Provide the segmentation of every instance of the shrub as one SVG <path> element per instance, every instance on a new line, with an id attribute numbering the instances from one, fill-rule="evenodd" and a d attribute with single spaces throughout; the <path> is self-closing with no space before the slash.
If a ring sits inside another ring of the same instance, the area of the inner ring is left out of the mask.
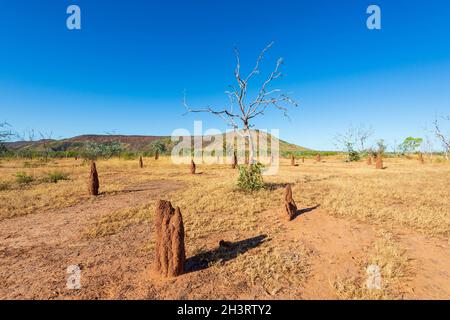
<path id="1" fill-rule="evenodd" d="M 64 180 L 68 180 L 69 175 L 66 173 L 58 171 L 54 171 L 47 174 L 47 175 L 43 180 L 44 182 L 51 183 L 56 183 L 59 181 Z"/>
<path id="2" fill-rule="evenodd" d="M 355 162 L 360 160 L 361 158 L 360 154 L 358 154 L 360 153 L 354 150 L 350 150 L 348 156 L 348 161 L 351 162 Z"/>
<path id="3" fill-rule="evenodd" d="M 24 172 L 17 172 L 16 175 L 16 182 L 21 185 L 26 185 L 32 183 L 34 180 L 34 178 L 26 173 Z"/>
<path id="4" fill-rule="evenodd" d="M 0 191 L 5 191 L 10 189 L 10 183 L 4 181 L 0 181 Z"/>
<path id="5" fill-rule="evenodd" d="M 44 165 L 43 163 L 32 162 L 26 161 L 25 163 L 24 161 L 23 167 L 26 168 L 37 168 Z"/>
<path id="6" fill-rule="evenodd" d="M 262 189 L 264 187 L 264 183 L 262 175 L 262 169 L 265 167 L 260 163 L 255 163 L 257 164 L 245 165 L 239 166 L 239 175 L 237 184 L 240 189 L 247 191 L 254 191 Z"/>

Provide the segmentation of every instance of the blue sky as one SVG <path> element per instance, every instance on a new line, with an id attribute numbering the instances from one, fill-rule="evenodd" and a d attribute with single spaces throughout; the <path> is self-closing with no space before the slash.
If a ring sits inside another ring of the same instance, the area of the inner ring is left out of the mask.
<path id="1" fill-rule="evenodd" d="M 372 141 L 383 137 L 390 145 L 410 135 L 426 137 L 436 115 L 450 114 L 450 2 L 443 0 L 388 1 L 382 0 L 249 1 L 173 0 L 158 1 L 130 0 L 125 1 L 87 0 L 17 0 L 0 2 L 0 121 L 9 121 L 19 133 L 29 128 L 52 133 L 57 139 L 81 134 L 113 132 L 127 134 L 169 135 L 176 128 L 193 129 L 193 120 L 203 120 L 205 128 L 227 129 L 223 122 L 208 115 L 184 115 L 183 91 L 186 90 L 190 104 L 195 106 L 224 105 L 228 99 L 223 93 L 234 81 L 233 72 L 235 65 L 233 46 L 239 46 L 244 72 L 253 66 L 259 51 L 272 40 L 276 43 L 264 61 L 262 72 L 269 72 L 279 56 L 285 58 L 284 77 L 278 84 L 300 102 L 300 107 L 290 111 L 290 121 L 275 111 L 256 121 L 258 128 L 279 128 L 282 139 L 316 149 L 335 149 L 334 136 L 351 125 L 372 126 L 375 132 Z M 73 3 L 79 5 L 82 13 L 82 31 L 69 31 L 66 27 L 66 8 Z M 366 9 L 371 4 L 380 5 L 382 12 L 382 30 L 372 32 L 366 28 Z"/>

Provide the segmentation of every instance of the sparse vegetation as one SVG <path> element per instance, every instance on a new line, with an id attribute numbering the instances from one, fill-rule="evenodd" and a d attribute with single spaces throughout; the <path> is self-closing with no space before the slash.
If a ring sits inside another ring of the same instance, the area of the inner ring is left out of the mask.
<path id="1" fill-rule="evenodd" d="M 22 172 L 17 172 L 15 176 L 16 178 L 16 182 L 20 185 L 26 185 L 30 184 L 35 180 L 33 176 L 26 174 L 28 173 Z"/>
<path id="2" fill-rule="evenodd" d="M 261 163 L 254 163 L 256 164 L 244 165 L 239 166 L 239 175 L 237 183 L 238 187 L 242 190 L 249 191 L 256 191 L 261 189 L 264 187 L 264 183 L 262 175 L 262 171 L 264 167 Z"/>
<path id="3" fill-rule="evenodd" d="M 59 181 L 68 180 L 69 176 L 69 174 L 61 171 L 51 171 L 53 172 L 49 172 L 43 179 L 44 182 L 51 183 L 58 183 Z"/>
<path id="4" fill-rule="evenodd" d="M 290 228 L 294 228 L 296 237 L 303 238 L 297 229 L 304 224 L 302 216 L 289 223 L 283 221 L 281 214 L 270 214 L 284 206 L 285 184 L 290 183 L 299 210 L 321 205 L 319 209 L 341 218 L 366 223 L 395 235 L 395 228 L 402 228 L 403 232 L 416 232 L 434 237 L 447 237 L 450 233 L 450 214 L 446 200 L 450 170 L 447 162 L 434 162 L 424 167 L 416 159 L 384 158 L 389 169 L 381 175 L 363 162 L 342 163 L 342 155 L 323 158 L 324 162 L 319 166 L 313 161 L 306 161 L 300 169 L 290 166 L 290 159 L 282 159 L 279 175 L 265 177 L 266 188 L 251 192 L 242 192 L 235 186 L 239 172 L 230 169 L 229 165 L 214 165 L 202 167 L 203 175 L 191 176 L 187 166 L 172 165 L 166 156 L 148 168 L 140 169 L 135 160 L 113 159 L 96 161 L 102 175 L 102 198 L 87 198 L 86 184 L 89 168 L 72 159 L 50 162 L 44 167 L 32 168 L 27 173 L 39 180 L 44 179 L 50 170 L 70 173 L 70 181 L 62 183 L 32 183 L 28 188 L 18 189 L 13 185 L 0 193 L 0 220 L 26 215 L 67 212 L 76 222 L 85 219 L 79 210 L 89 206 L 95 212 L 73 236 L 78 236 L 90 246 L 103 251 L 126 240 L 129 255 L 134 256 L 134 245 L 146 250 L 142 264 L 146 269 L 151 262 L 154 245 L 152 237 L 155 198 L 147 196 L 147 184 L 162 180 L 183 184 L 180 189 L 163 193 L 164 197 L 181 207 L 185 223 L 187 259 L 197 256 L 208 266 L 205 272 L 197 271 L 189 274 L 193 286 L 202 286 L 204 277 L 219 275 L 220 283 L 235 278 L 243 291 L 259 298 L 300 298 L 303 291 L 299 289 L 309 281 L 311 270 L 309 266 L 314 255 L 307 243 L 282 238 Z M 408 255 L 404 253 L 400 239 L 392 238 L 387 242 L 381 237 L 368 246 L 368 252 L 360 266 L 359 281 L 343 277 L 329 280 L 338 287 L 328 287 L 339 298 L 396 298 L 404 292 L 404 286 L 409 283 L 409 264 L 402 266 Z M 373 263 L 381 264 L 383 275 L 390 283 L 387 290 L 372 296 L 363 291 L 367 265 Z M 255 247 L 235 254 L 216 250 L 220 240 L 236 242 L 266 234 L 268 240 Z M 23 164 L 23 160 L 4 160 L 0 169 L 0 180 L 7 181 Z M 210 297 L 220 297 L 219 292 L 228 292 L 229 288 L 220 288 Z M 115 257 L 122 260 L 125 253 L 121 250 Z M 315 211 L 307 214 L 308 219 L 314 219 Z M 121 270 L 122 274 L 133 277 L 132 273 Z M 120 208 L 108 207 L 114 203 L 120 204 Z M 138 269 L 142 266 L 134 263 L 132 267 Z M 125 199 L 135 199 L 128 204 Z"/>

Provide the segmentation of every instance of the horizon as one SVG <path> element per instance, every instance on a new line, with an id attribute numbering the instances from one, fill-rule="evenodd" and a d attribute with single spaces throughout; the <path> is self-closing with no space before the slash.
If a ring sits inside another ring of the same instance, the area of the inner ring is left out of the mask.
<path id="1" fill-rule="evenodd" d="M 366 9 L 373 1 L 349 1 L 341 4 L 323 0 L 312 3 L 304 1 L 280 1 L 275 8 L 268 2 L 239 4 L 242 11 L 235 13 L 232 5 L 198 1 L 194 2 L 178 1 L 147 3 L 139 0 L 119 1 L 112 5 L 105 1 L 71 1 L 30 3 L 21 0 L 0 4 L 0 34 L 8 49 L 0 51 L 0 120 L 10 123 L 19 134 L 30 129 L 45 132 L 53 132 L 56 139 L 92 134 L 101 135 L 111 131 L 121 135 L 168 136 L 177 128 L 192 130 L 194 121 L 201 120 L 205 129 L 216 128 L 224 132 L 227 128 L 224 122 L 207 114 L 191 114 L 184 116 L 183 93 L 185 89 L 190 104 L 197 106 L 222 105 L 228 101 L 223 93 L 234 80 L 235 57 L 233 51 L 235 45 L 239 48 L 243 70 L 249 72 L 262 48 L 272 41 L 276 42 L 263 61 L 262 76 L 271 71 L 278 57 L 285 57 L 284 78 L 276 84 L 292 94 L 301 106 L 289 110 L 290 120 L 284 119 L 282 112 L 273 111 L 255 122 L 257 129 L 280 129 L 280 139 L 312 150 L 336 150 L 335 134 L 344 132 L 351 126 L 372 127 L 374 132 L 370 145 L 379 139 L 385 139 L 390 149 L 408 136 L 434 139 L 434 149 L 441 150 L 431 131 L 432 121 L 450 111 L 450 45 L 447 40 L 450 28 L 446 17 L 450 4 L 440 0 L 408 2 L 403 0 L 394 2 L 376 1 L 382 10 L 382 30 L 368 30 L 366 26 Z M 82 15 L 82 29 L 69 31 L 65 25 L 66 9 L 69 4 L 79 4 Z"/>

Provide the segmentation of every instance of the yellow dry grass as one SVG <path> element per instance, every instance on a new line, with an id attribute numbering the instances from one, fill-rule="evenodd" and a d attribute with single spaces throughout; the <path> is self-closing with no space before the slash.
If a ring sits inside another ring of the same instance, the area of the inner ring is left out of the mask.
<path id="1" fill-rule="evenodd" d="M 361 270 L 359 275 L 343 279 L 336 279 L 332 284 L 339 299 L 348 300 L 375 300 L 398 299 L 402 299 L 402 289 L 410 272 L 411 266 L 404 250 L 395 239 L 394 235 L 385 231 L 380 231 L 379 237 L 375 242 L 367 258 L 367 262 L 361 265 Z M 380 273 L 380 288 L 373 287 L 374 282 L 369 279 L 374 276 L 373 272 L 368 271 L 373 266 L 377 267 Z M 369 286 L 366 282 L 369 281 Z"/>
<path id="2" fill-rule="evenodd" d="M 252 284 L 257 285 L 268 295 L 277 294 L 283 288 L 298 289 L 308 272 L 307 261 L 308 252 L 302 243 L 281 244 L 271 240 L 284 231 L 280 223 L 263 219 L 265 211 L 281 208 L 285 183 L 292 183 L 297 202 L 302 209 L 319 205 L 329 213 L 378 225 L 391 232 L 401 226 L 433 236 L 450 236 L 450 230 L 450 164 L 445 162 L 421 165 L 417 160 L 395 159 L 384 159 L 386 170 L 377 170 L 363 161 L 355 163 L 346 163 L 338 158 L 325 158 L 323 164 L 310 160 L 293 168 L 288 160 L 282 160 L 280 171 L 276 176 L 265 177 L 266 189 L 253 193 L 242 192 L 236 188 L 237 171 L 233 171 L 229 165 L 198 165 L 199 174 L 194 176 L 190 174 L 188 165 L 173 165 L 169 158 L 162 157 L 159 161 L 144 158 L 145 168 L 140 170 L 137 160 L 114 159 L 97 162 L 102 193 L 113 194 L 156 180 L 182 181 L 185 188 L 166 195 L 166 199 L 181 208 L 185 224 L 188 256 L 211 249 L 222 239 L 240 240 L 250 236 L 266 235 L 269 240 L 253 250 L 251 254 L 243 253 L 229 263 L 216 263 L 213 267 L 227 274 L 239 270 L 248 276 Z M 24 168 L 24 160 L 4 161 L 0 162 L 0 182 L 8 187 L 0 188 L 0 220 L 71 206 L 87 200 L 87 182 L 89 167 L 82 162 L 68 159 L 55 161 Z M 388 289 L 380 293 L 368 292 L 359 284 L 339 279 L 334 285 L 339 296 L 343 298 L 381 298 L 392 297 L 392 289 L 405 275 L 405 259 L 391 238 L 384 236 L 375 246 L 375 251 L 367 262 L 381 264 Z M 84 237 L 95 238 L 117 233 L 134 224 L 145 222 L 152 224 L 154 200 L 146 204 L 133 206 L 102 216 L 86 230 Z M 24 172 L 37 178 L 43 177 L 49 172 L 56 169 L 69 175 L 69 180 L 56 183 L 34 182 L 27 186 L 20 186 L 14 181 L 16 172 Z M 290 296 L 293 290 L 284 294 Z"/>

